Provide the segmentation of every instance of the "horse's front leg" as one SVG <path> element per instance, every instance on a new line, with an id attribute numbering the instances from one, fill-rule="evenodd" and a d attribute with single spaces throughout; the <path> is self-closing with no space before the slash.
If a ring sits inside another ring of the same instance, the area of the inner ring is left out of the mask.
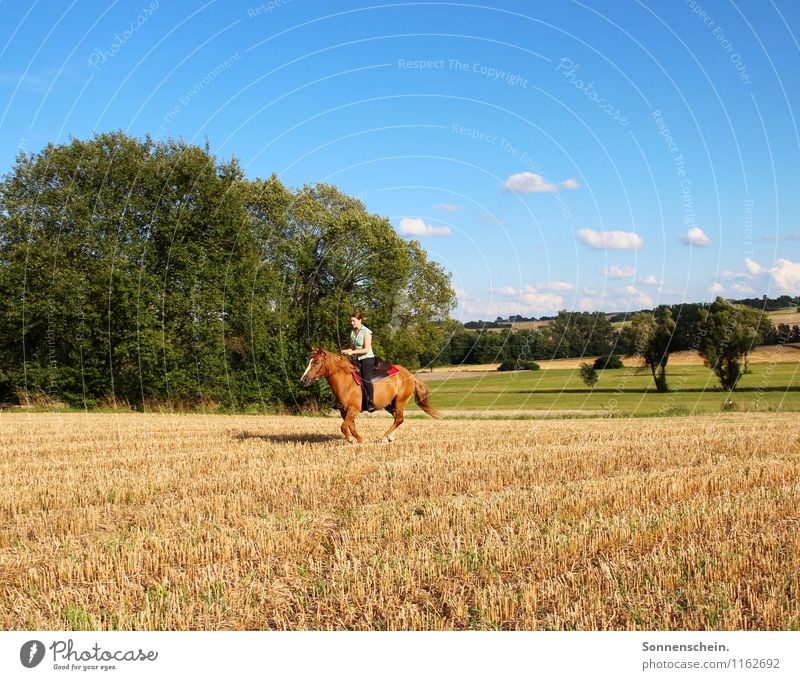
<path id="1" fill-rule="evenodd" d="M 350 407 L 347 411 L 344 421 L 341 427 L 341 429 L 348 443 L 353 443 L 354 439 L 359 443 L 363 443 L 363 438 L 357 431 L 355 425 L 355 419 L 359 412 L 356 408 Z"/>
<path id="2" fill-rule="evenodd" d="M 404 421 L 404 409 L 402 408 L 395 408 L 393 413 L 394 419 L 392 424 L 384 434 L 382 440 L 384 443 L 393 442 L 395 438 L 395 431 Z"/>

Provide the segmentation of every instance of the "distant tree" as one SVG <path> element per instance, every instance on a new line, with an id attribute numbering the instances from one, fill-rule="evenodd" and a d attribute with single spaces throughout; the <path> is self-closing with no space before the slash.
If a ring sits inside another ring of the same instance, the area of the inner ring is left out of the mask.
<path id="1" fill-rule="evenodd" d="M 509 359 L 505 359 L 500 365 L 497 370 L 500 371 L 539 370 L 540 368 L 539 364 L 531 360 Z"/>
<path id="2" fill-rule="evenodd" d="M 600 355 L 609 353 L 610 348 L 609 341 L 613 329 L 606 315 L 601 312 L 569 312 L 562 310 L 547 328 L 547 333 L 552 349 L 552 358 L 565 358 Z"/>
<path id="3" fill-rule="evenodd" d="M 599 377 L 597 371 L 592 364 L 584 362 L 580 364 L 580 372 L 581 378 L 586 385 L 592 388 L 597 384 Z"/>
<path id="4" fill-rule="evenodd" d="M 669 307 L 672 317 L 675 322 L 675 328 L 672 341 L 670 347 L 673 352 L 684 351 L 688 350 L 693 351 L 698 351 L 700 336 L 698 333 L 698 326 L 701 310 L 708 307 L 708 304 L 690 303 L 683 303 L 678 305 L 673 305 Z"/>
<path id="5" fill-rule="evenodd" d="M 707 310 L 702 310 L 699 327 L 701 336 L 699 351 L 705 362 L 717 375 L 723 388 L 728 391 L 733 391 L 744 371 L 742 364 L 753 347 L 761 343 L 765 335 L 770 332 L 771 322 L 761 310 L 731 303 L 718 296 Z"/>
<path id="6" fill-rule="evenodd" d="M 674 351 L 671 344 L 674 337 L 675 325 L 669 307 L 659 306 L 652 314 L 646 313 L 636 313 L 630 323 L 623 331 L 623 339 L 621 344 L 625 347 L 627 356 L 640 358 L 651 371 L 657 391 L 662 393 L 668 391 L 666 371 L 670 353 Z"/>
<path id="7" fill-rule="evenodd" d="M 619 369 L 623 368 L 623 362 L 619 355 L 615 354 L 610 355 L 599 356 L 594 362 L 593 366 L 596 370 L 615 369 Z"/>

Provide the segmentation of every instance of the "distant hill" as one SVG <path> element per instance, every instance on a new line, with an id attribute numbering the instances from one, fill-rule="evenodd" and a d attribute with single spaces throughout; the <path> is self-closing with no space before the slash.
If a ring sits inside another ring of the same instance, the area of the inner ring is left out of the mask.
<path id="1" fill-rule="evenodd" d="M 793 325 L 800 322 L 800 296 L 792 297 L 787 295 L 783 295 L 773 299 L 766 296 L 759 298 L 729 299 L 730 302 L 764 310 L 775 323 L 785 323 Z M 555 317 L 551 316 L 535 317 L 528 318 L 520 315 L 513 315 L 507 318 L 498 317 L 493 321 L 478 320 L 464 323 L 464 328 L 468 330 L 537 330 L 547 326 Z M 652 313 L 653 309 L 642 309 L 634 311 L 605 313 L 610 323 L 616 325 L 622 325 L 634 315 L 641 312 Z M 685 303 L 689 304 L 706 305 L 710 303 Z"/>

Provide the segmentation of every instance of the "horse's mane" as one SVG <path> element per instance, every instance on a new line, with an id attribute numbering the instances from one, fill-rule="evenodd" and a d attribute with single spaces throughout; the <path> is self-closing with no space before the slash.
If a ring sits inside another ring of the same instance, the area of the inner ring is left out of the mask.
<path id="1" fill-rule="evenodd" d="M 342 370 L 348 371 L 352 373 L 356 371 L 356 368 L 351 361 L 344 356 L 322 349 L 328 360 Z"/>

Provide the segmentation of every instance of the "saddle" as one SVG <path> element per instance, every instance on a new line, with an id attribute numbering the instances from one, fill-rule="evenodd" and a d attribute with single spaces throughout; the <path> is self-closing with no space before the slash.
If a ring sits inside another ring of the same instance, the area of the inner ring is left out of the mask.
<path id="1" fill-rule="evenodd" d="M 382 359 L 376 359 L 376 363 L 372 380 L 373 384 L 398 373 L 400 368 Z M 353 377 L 355 381 L 360 387 L 364 384 L 358 372 L 354 372 Z"/>

